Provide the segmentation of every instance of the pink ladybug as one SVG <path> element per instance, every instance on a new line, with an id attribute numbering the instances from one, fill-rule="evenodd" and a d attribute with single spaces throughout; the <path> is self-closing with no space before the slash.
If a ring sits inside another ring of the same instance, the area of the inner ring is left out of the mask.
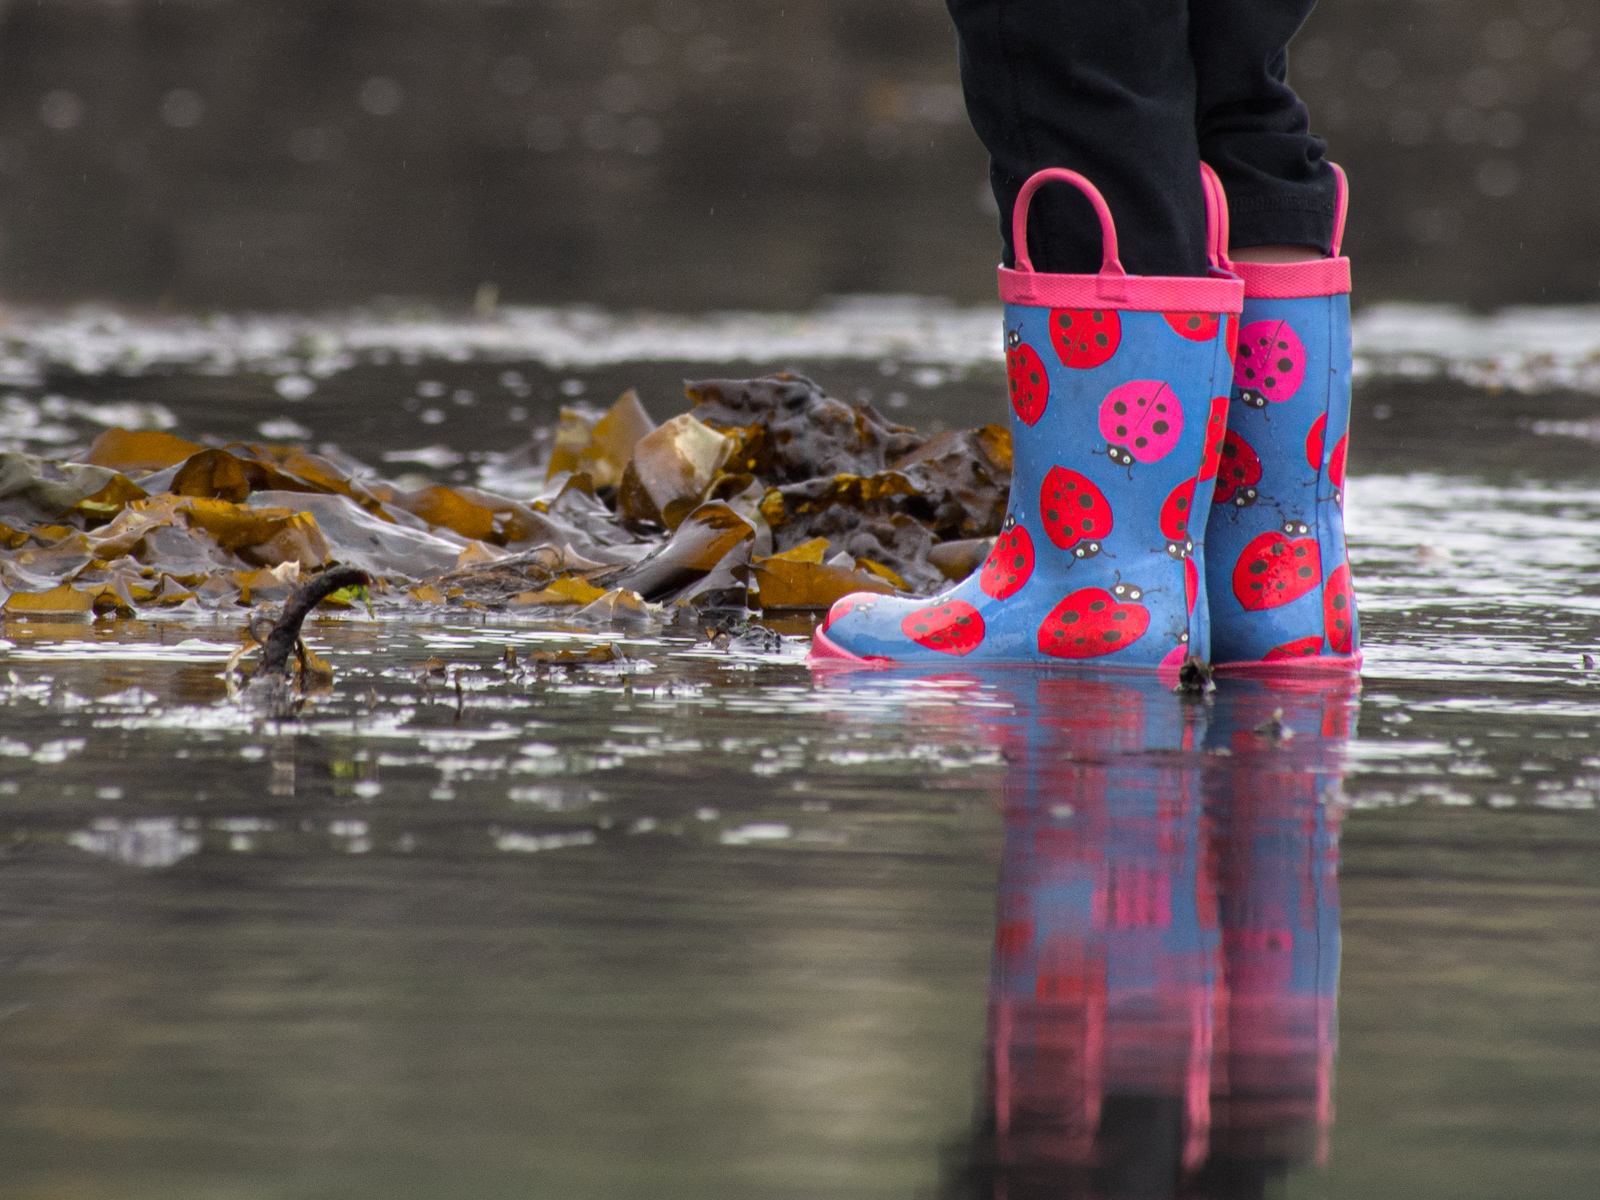
<path id="1" fill-rule="evenodd" d="M 1155 380 L 1136 380 L 1113 389 L 1104 399 L 1099 409 L 1099 430 L 1108 442 L 1108 455 L 1115 462 L 1129 468 L 1134 462 L 1153 463 L 1164 457 L 1176 446 L 1183 431 L 1183 413 L 1181 404 L 1168 383 Z"/>
<path id="2" fill-rule="evenodd" d="M 1299 389 L 1304 379 L 1306 355 L 1302 342 L 1287 321 L 1270 319 L 1253 322 L 1240 331 L 1234 378 L 1235 386 L 1241 389 L 1241 400 L 1250 407 L 1261 409 L 1269 402 L 1280 403 L 1289 400 Z"/>

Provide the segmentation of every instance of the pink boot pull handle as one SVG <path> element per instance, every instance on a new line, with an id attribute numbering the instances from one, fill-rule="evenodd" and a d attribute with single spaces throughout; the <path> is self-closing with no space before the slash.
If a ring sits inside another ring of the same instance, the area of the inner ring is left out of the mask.
<path id="1" fill-rule="evenodd" d="M 1059 181 L 1069 183 L 1080 190 L 1092 205 L 1099 220 L 1102 232 L 1103 254 L 1098 287 L 1099 294 L 1107 298 L 1124 298 L 1126 294 L 1126 273 L 1118 258 L 1118 243 L 1112 215 L 1102 195 L 1090 181 L 1079 173 L 1063 168 L 1045 168 L 1032 175 L 1019 192 L 1013 211 L 1013 246 L 1017 271 L 1032 273 L 1034 269 L 1027 248 L 1027 220 L 1029 207 L 1034 194 L 1046 183 Z"/>
<path id="2" fill-rule="evenodd" d="M 1200 169 L 1207 224 L 1208 260 L 1211 268 L 1230 273 L 1234 270 L 1228 254 L 1230 235 L 1228 207 L 1224 188 L 1215 171 L 1208 164 L 1201 162 Z"/>
<path id="3" fill-rule="evenodd" d="M 1339 165 L 1329 163 L 1337 177 L 1337 196 L 1334 228 L 1329 257 L 1338 258 L 1340 254 L 1348 208 L 1348 182 L 1345 172 Z"/>
<path id="4" fill-rule="evenodd" d="M 1118 257 L 1118 244 L 1113 218 L 1103 196 L 1093 184 L 1079 173 L 1063 168 L 1047 168 L 1037 172 L 1026 181 L 1017 198 L 1013 213 L 1013 244 L 1017 270 L 1032 273 L 1033 267 L 1027 249 L 1027 216 L 1033 195 L 1046 183 L 1056 181 L 1067 182 L 1078 188 L 1091 203 L 1102 227 L 1103 257 L 1097 290 L 1105 298 L 1125 298 L 1127 274 Z M 1201 172 L 1207 222 L 1208 258 L 1212 266 L 1224 271 L 1232 270 L 1227 253 L 1229 233 L 1227 202 L 1220 180 L 1208 165 L 1201 163 Z"/>

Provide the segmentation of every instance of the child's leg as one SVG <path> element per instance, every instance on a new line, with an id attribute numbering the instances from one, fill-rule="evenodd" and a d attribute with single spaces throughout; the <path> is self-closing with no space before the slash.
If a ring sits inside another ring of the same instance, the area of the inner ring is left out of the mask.
<path id="1" fill-rule="evenodd" d="M 1286 82 L 1288 42 L 1310 13 L 1314 0 L 1189 0 L 1189 41 L 1196 81 L 1196 131 L 1201 157 L 1216 171 L 1228 194 L 1232 249 L 1284 246 L 1311 247 L 1323 256 L 1330 252 L 1335 208 L 1335 178 L 1324 157 L 1325 143 L 1310 132 L 1307 109 Z"/>
<path id="2" fill-rule="evenodd" d="M 1010 217 L 1021 185 L 1038 169 L 1063 166 L 1083 173 L 1100 188 L 1116 217 L 1124 266 L 1134 275 L 1199 276 L 1206 272 L 1204 217 L 1195 139 L 1195 76 L 1190 56 L 1187 0 L 946 0 L 960 39 L 961 75 L 971 121 L 991 156 L 991 180 L 1000 210 L 1006 265 L 1013 264 Z M 1101 263 L 1098 225 L 1087 204 L 1072 188 L 1055 188 L 1040 195 L 1033 209 L 1031 245 L 1035 268 L 1045 272 L 1093 273 Z"/>

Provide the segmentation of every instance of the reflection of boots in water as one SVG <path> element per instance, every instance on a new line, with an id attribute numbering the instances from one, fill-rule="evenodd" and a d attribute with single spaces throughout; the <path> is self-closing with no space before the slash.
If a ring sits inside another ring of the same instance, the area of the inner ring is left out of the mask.
<path id="1" fill-rule="evenodd" d="M 1337 959 L 1336 814 L 1324 801 L 1338 790 L 1341 748 L 1349 733 L 1354 685 L 1338 681 L 1289 691 L 1243 682 L 1225 685 L 1209 709 L 1183 705 L 1152 681 L 1022 677 L 1001 687 L 1016 711 L 987 725 L 1012 763 L 1004 787 L 1006 830 L 992 976 L 984 1093 L 969 1163 L 951 1184 L 950 1195 L 1024 1197 L 1255 1197 L 1293 1166 L 1324 1159 L 1329 1125 Z"/>
<path id="2" fill-rule="evenodd" d="M 1206 1146 L 1213 1004 L 1220 955 L 1214 905 L 1203 882 L 1199 759 L 1183 752 L 1198 745 L 1197 710 L 1187 709 L 1154 680 L 1126 682 L 1057 677 L 1036 680 L 1018 699 L 1023 720 L 1006 748 L 1013 767 L 1005 786 L 1006 835 L 990 1001 L 986 1086 L 973 1177 L 979 1195 L 1173 1196 L 1186 1167 L 1198 1167 Z"/>
<path id="3" fill-rule="evenodd" d="M 1331 682 L 1290 691 L 1250 685 L 1229 687 L 1208 733 L 1211 746 L 1231 751 L 1205 774 L 1209 853 L 1217 882 L 1224 962 L 1213 1077 L 1211 1154 L 1200 1182 L 1201 1194 L 1222 1197 L 1259 1196 L 1271 1178 L 1282 1178 L 1292 1166 L 1326 1162 L 1332 1115 L 1332 1075 L 1339 954 L 1337 849 L 1338 788 L 1354 704 L 1353 684 Z M 1277 726 L 1294 734 L 1285 741 Z"/>

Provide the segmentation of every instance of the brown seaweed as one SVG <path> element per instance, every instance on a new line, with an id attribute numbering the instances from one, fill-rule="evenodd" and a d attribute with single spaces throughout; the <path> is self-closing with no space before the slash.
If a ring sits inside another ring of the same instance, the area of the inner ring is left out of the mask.
<path id="1" fill-rule="evenodd" d="M 99 436 L 79 464 L 0 453 L 0 601 L 8 612 L 128 615 L 148 607 L 247 605 L 285 601 L 304 575 L 344 568 L 364 572 L 391 602 L 561 611 L 574 619 L 636 621 L 667 606 L 736 615 L 748 608 L 819 608 L 853 590 L 929 594 L 975 570 L 1003 518 L 1011 472 L 1010 436 L 996 425 L 924 436 L 863 404 L 838 400 L 801 375 L 686 384 L 694 409 L 657 427 L 631 391 L 608 410 L 564 409 L 541 493 L 520 499 L 465 485 L 397 486 L 334 449 L 246 443 L 207 447 L 165 433 L 111 429 Z"/>

